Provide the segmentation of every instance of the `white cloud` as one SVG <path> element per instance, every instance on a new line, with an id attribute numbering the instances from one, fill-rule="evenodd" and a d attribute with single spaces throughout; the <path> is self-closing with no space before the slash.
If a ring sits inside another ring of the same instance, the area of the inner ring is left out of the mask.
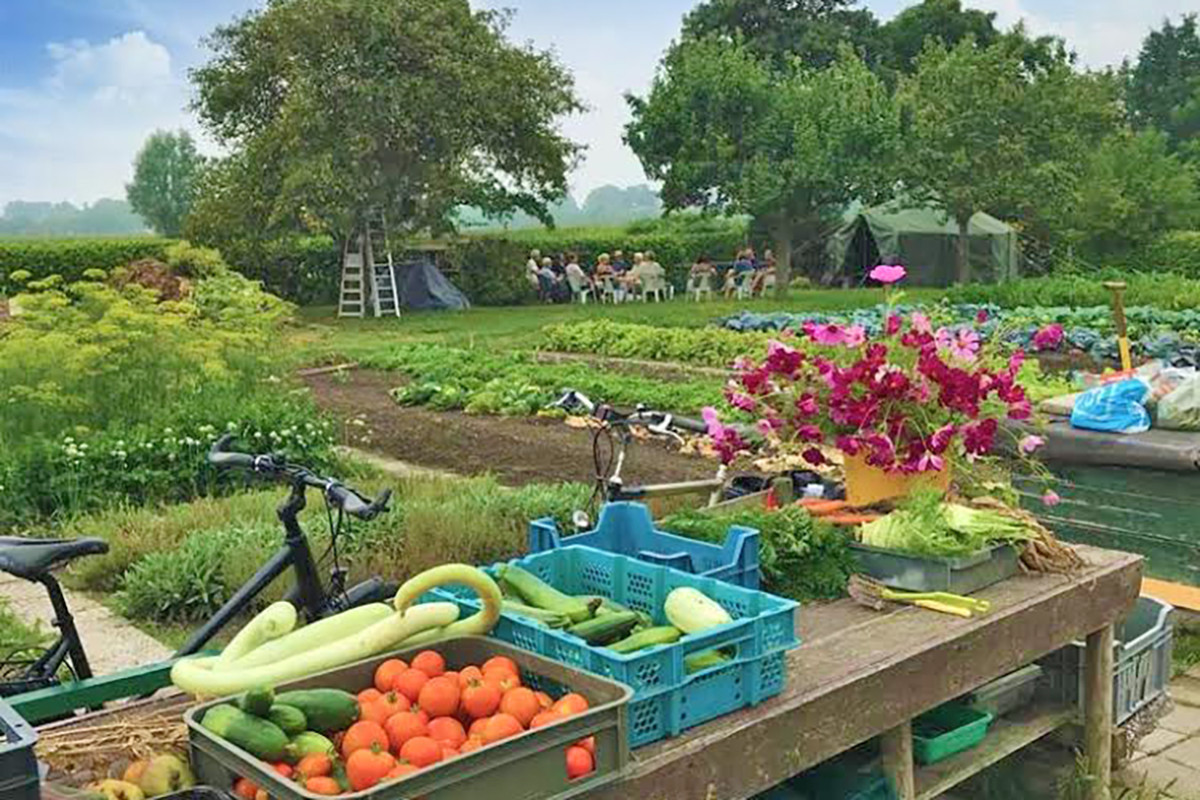
<path id="1" fill-rule="evenodd" d="M 0 87 L 0 206 L 12 199 L 90 202 L 101 197 L 123 196 L 124 186 L 131 176 L 133 158 L 147 136 L 156 129 L 188 128 L 195 134 L 195 122 L 185 108 L 189 92 L 186 81 L 178 74 L 168 49 L 138 29 L 97 44 L 80 40 L 46 45 L 52 62 L 45 76 L 31 87 Z"/>

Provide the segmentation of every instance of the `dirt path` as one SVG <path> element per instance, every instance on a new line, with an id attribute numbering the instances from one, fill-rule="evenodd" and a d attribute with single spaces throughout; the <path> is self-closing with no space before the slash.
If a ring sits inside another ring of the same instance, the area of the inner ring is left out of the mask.
<path id="1" fill-rule="evenodd" d="M 517 486 L 533 482 L 592 481 L 591 431 L 571 428 L 555 420 L 474 416 L 398 406 L 387 392 L 402 382 L 395 373 L 357 369 L 341 376 L 312 375 L 305 378 L 318 404 L 344 422 L 358 417 L 365 425 L 346 424 L 354 439 L 347 444 L 414 465 L 466 475 L 493 474 L 504 484 Z M 658 482 L 712 477 L 716 469 L 713 462 L 675 452 L 662 442 L 640 442 L 631 448 L 624 476 L 628 482 Z M 367 431 L 368 441 L 359 441 L 358 431 Z"/>
<path id="2" fill-rule="evenodd" d="M 79 631 L 93 672 L 99 675 L 148 664 L 168 658 L 172 653 L 165 646 L 95 600 L 64 589 L 65 595 Z M 53 632 L 52 622 L 53 614 L 48 596 L 41 585 L 6 575 L 0 574 L 0 594 L 10 601 L 13 612 L 30 624 L 40 622 L 44 628 Z"/>

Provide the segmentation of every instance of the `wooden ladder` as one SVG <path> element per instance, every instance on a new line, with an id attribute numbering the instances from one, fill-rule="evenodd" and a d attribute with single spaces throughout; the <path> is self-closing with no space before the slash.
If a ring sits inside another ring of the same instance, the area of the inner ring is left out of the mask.
<path id="1" fill-rule="evenodd" d="M 364 238 L 360 233 L 347 238 L 343 246 L 342 261 L 342 270 L 338 310 L 338 317 L 365 317 L 367 286 L 365 280 L 365 263 Z"/>
<path id="2" fill-rule="evenodd" d="M 378 211 L 369 218 L 367 226 L 367 254 L 370 265 L 371 293 L 373 310 L 376 317 L 389 316 L 400 317 L 399 295 L 394 264 L 383 213 Z"/>

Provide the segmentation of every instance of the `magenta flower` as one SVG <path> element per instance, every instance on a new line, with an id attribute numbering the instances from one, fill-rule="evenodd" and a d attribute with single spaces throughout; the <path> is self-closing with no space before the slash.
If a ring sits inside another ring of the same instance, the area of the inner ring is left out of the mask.
<path id="1" fill-rule="evenodd" d="M 845 347 L 852 348 L 858 347 L 865 343 L 866 339 L 866 333 L 864 328 L 860 325 L 854 325 L 844 329 L 842 343 Z"/>
<path id="2" fill-rule="evenodd" d="M 1019 448 L 1022 453 L 1029 456 L 1045 444 L 1045 438 L 1031 434 L 1022 438 L 1019 443 Z"/>
<path id="3" fill-rule="evenodd" d="M 823 454 L 818 448 L 811 447 L 802 452 L 802 456 L 806 461 L 814 466 L 820 466 L 824 464 L 826 460 Z"/>
<path id="4" fill-rule="evenodd" d="M 932 326 L 928 316 L 920 312 L 913 312 L 910 318 L 911 328 L 918 333 L 922 333 L 927 334 L 932 333 Z"/>
<path id="5" fill-rule="evenodd" d="M 759 433 L 765 437 L 773 436 L 777 431 L 781 429 L 783 425 L 783 421 L 777 417 L 766 417 L 757 421 L 756 426 Z"/>
<path id="6" fill-rule="evenodd" d="M 967 328 L 959 328 L 948 346 L 951 356 L 961 361 L 969 362 L 974 361 L 980 348 L 980 337 L 974 330 Z"/>
<path id="7" fill-rule="evenodd" d="M 734 461 L 739 453 L 745 450 L 745 444 L 734 429 L 724 426 L 720 421 L 718 413 L 714 407 L 704 407 L 701 413 L 707 427 L 707 432 L 723 463 L 728 464 Z"/>
<path id="8" fill-rule="evenodd" d="M 898 265 L 879 265 L 872 269 L 869 275 L 870 279 L 874 280 L 880 283 L 889 285 L 897 282 L 903 279 L 907 273 L 905 267 Z"/>
<path id="9" fill-rule="evenodd" d="M 989 315 L 986 309 L 981 309 L 977 311 L 975 319 L 977 324 L 982 325 L 988 321 Z"/>
<path id="10" fill-rule="evenodd" d="M 845 340 L 846 334 L 845 329 L 840 325 L 836 323 L 826 323 L 812 327 L 810 335 L 811 339 L 818 344 L 830 346 L 842 345 Z"/>
<path id="11" fill-rule="evenodd" d="M 752 397 L 743 393 L 727 389 L 726 392 L 726 398 L 732 406 L 740 410 L 748 412 L 752 412 L 757 408 L 758 402 Z"/>
<path id="12" fill-rule="evenodd" d="M 804 355 L 796 349 L 776 340 L 771 340 L 768 345 L 768 349 L 765 367 L 769 372 L 787 376 L 793 376 L 803 363 Z"/>
<path id="13" fill-rule="evenodd" d="M 801 416 L 806 418 L 814 416 L 819 412 L 819 405 L 815 396 L 810 393 L 804 393 L 796 400 L 796 410 Z"/>
<path id="14" fill-rule="evenodd" d="M 1062 343 L 1064 338 L 1062 325 L 1055 323 L 1046 326 L 1037 331 L 1034 336 L 1032 342 L 1033 346 L 1036 351 L 1042 351 L 1057 350 Z"/>
<path id="15" fill-rule="evenodd" d="M 893 314 L 888 317 L 886 321 L 885 332 L 886 336 L 893 336 L 900 331 L 902 324 L 902 319 L 897 315 Z"/>
<path id="16" fill-rule="evenodd" d="M 798 427 L 796 431 L 797 437 L 803 441 L 811 441 L 820 442 L 823 437 L 822 432 L 818 426 L 811 424 L 806 424 Z"/>
<path id="17" fill-rule="evenodd" d="M 1057 493 L 1052 490 L 1048 490 L 1041 498 L 1044 505 L 1048 507 L 1053 507 L 1057 505 L 1061 502 L 1061 498 Z"/>
<path id="18" fill-rule="evenodd" d="M 1018 348 L 1010 357 L 1008 365 L 1008 369 L 1009 373 L 1015 375 L 1021 368 L 1026 359 L 1026 355 L 1024 350 Z"/>

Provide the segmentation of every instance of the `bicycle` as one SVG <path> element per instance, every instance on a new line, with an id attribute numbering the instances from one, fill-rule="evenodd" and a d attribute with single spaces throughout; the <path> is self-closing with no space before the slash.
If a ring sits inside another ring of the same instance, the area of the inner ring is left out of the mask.
<path id="1" fill-rule="evenodd" d="M 347 571 L 340 563 L 336 547 L 347 515 L 367 522 L 387 511 L 390 489 L 371 500 L 333 478 L 323 477 L 276 454 L 253 455 L 229 450 L 234 438 L 227 434 L 211 446 L 207 461 L 219 469 L 244 469 L 262 477 L 290 484 L 290 494 L 276 511 L 286 535 L 280 549 L 175 653 L 175 659 L 197 653 L 232 620 L 247 609 L 263 590 L 290 568 L 295 573 L 295 586 L 286 594 L 309 622 L 362 604 L 390 599 L 399 586 L 375 576 L 349 589 L 345 587 Z M 37 659 L 9 658 L 0 663 L 0 697 L 14 697 L 63 684 L 60 676 L 65 670 L 77 682 L 93 678 L 88 658 L 63 592 L 51 571 L 78 558 L 106 553 L 109 545 L 102 539 L 53 540 L 0 536 L 0 571 L 43 585 L 49 595 L 59 636 Z M 307 490 L 319 488 L 325 501 L 330 525 L 330 546 L 320 560 L 314 558 L 298 516 L 307 504 Z M 318 564 L 331 554 L 333 559 L 328 589 L 318 575 Z M 164 678 L 170 663 L 145 668 Z M 138 691 L 157 688 L 152 683 L 143 685 Z"/>
<path id="2" fill-rule="evenodd" d="M 601 423 L 593 432 L 592 449 L 596 472 L 595 489 L 589 501 L 587 512 L 577 511 L 572 523 L 579 529 L 587 528 L 600 505 L 621 501 L 640 501 L 680 495 L 708 493 L 707 505 L 711 507 L 725 499 L 727 484 L 727 466 L 721 463 L 714 478 L 670 483 L 626 485 L 622 477 L 628 449 L 634 438 L 633 429 L 640 426 L 655 435 L 668 438 L 681 444 L 685 441 L 679 431 L 702 434 L 708 431 L 703 422 L 681 418 L 667 412 L 654 411 L 639 404 L 633 412 L 623 413 L 607 403 L 596 404 L 585 395 L 575 390 L 566 390 L 562 397 L 550 407 L 570 412 L 583 411 Z M 605 443 L 610 451 L 607 461 L 602 457 Z"/>

